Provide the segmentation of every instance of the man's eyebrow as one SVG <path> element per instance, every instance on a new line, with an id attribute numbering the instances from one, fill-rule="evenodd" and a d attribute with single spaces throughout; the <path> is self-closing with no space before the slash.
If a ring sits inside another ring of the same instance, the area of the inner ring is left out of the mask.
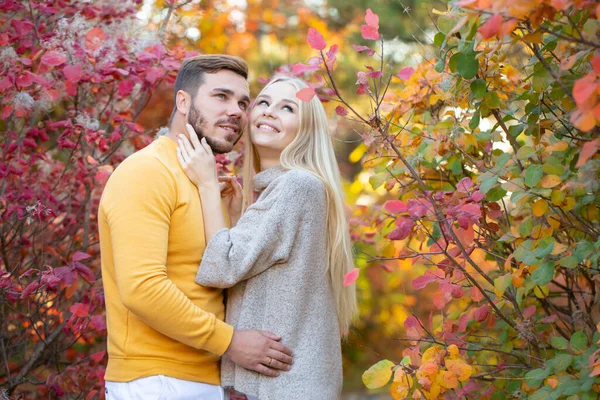
<path id="1" fill-rule="evenodd" d="M 214 88 L 210 91 L 215 92 L 221 92 L 227 94 L 231 96 L 235 96 L 235 92 L 230 89 L 226 88 Z M 241 99 L 241 100 L 246 102 L 248 103 L 251 101 L 250 100 L 249 96 L 245 95 L 243 95 Z"/>

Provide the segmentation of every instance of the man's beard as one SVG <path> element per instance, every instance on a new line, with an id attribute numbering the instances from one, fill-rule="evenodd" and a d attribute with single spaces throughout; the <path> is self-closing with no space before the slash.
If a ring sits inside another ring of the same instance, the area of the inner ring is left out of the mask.
<path id="1" fill-rule="evenodd" d="M 214 153 L 223 154 L 230 152 L 241 137 L 241 127 L 239 121 L 227 119 L 217 121 L 215 125 L 222 123 L 232 124 L 238 127 L 239 134 L 235 140 L 231 145 L 218 142 L 212 138 L 205 136 L 203 126 L 206 126 L 206 120 L 200 111 L 193 104 L 188 115 L 188 122 L 194 129 L 200 141 L 204 137 Z"/>

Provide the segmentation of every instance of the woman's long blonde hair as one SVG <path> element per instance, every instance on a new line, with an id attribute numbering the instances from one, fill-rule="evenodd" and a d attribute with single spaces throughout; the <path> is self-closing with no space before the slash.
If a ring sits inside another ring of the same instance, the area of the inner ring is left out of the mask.
<path id="1" fill-rule="evenodd" d="M 286 169 L 303 169 L 317 176 L 323 183 L 326 190 L 327 208 L 326 235 L 327 239 L 326 248 L 328 257 L 327 266 L 327 273 L 330 279 L 335 299 L 340 330 L 344 336 L 348 333 L 352 320 L 357 312 L 356 291 L 354 285 L 343 287 L 344 276 L 354 267 L 354 259 L 348 224 L 345 213 L 341 178 L 328 128 L 328 120 L 323 106 L 316 95 L 309 102 L 301 101 L 299 107 L 299 128 L 296 137 L 283 151 L 280 157 L 281 166 Z M 245 143 L 245 156 L 243 172 L 245 207 L 253 202 L 254 196 L 252 181 L 253 176 L 260 171 L 260 160 L 257 150 L 250 139 L 248 128 Z M 277 82 L 283 82 L 293 85 L 298 91 L 309 86 L 303 81 L 289 76 L 275 76 L 262 90 Z"/>

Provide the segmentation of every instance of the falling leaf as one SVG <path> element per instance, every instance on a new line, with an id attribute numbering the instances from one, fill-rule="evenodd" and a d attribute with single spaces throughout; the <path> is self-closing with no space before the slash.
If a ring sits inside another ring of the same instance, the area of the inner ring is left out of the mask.
<path id="1" fill-rule="evenodd" d="M 319 70 L 320 66 L 318 65 L 305 65 L 307 64 L 298 63 L 293 66 L 293 74 L 297 75 L 301 75 L 305 73 L 315 72 L 315 71 Z"/>
<path id="2" fill-rule="evenodd" d="M 356 268 L 354 268 L 345 275 L 343 283 L 344 287 L 348 286 L 354 283 L 357 279 L 359 275 L 360 271 L 360 269 Z"/>
<path id="3" fill-rule="evenodd" d="M 315 95 L 316 94 L 315 89 L 311 88 L 305 88 L 303 89 L 302 89 L 296 93 L 296 96 L 299 100 L 307 102 L 311 100 Z"/>
<path id="4" fill-rule="evenodd" d="M 372 366 L 366 371 L 363 373 L 362 378 L 363 383 L 370 389 L 376 389 L 381 387 L 387 384 L 390 380 L 393 372 L 392 369 L 395 365 L 394 363 L 388 360 L 382 360 Z"/>
<path id="5" fill-rule="evenodd" d="M 313 28 L 309 28 L 308 30 L 307 39 L 308 44 L 309 42 L 310 47 L 316 50 L 322 50 L 326 48 L 326 43 L 321 33 L 317 30 Z"/>

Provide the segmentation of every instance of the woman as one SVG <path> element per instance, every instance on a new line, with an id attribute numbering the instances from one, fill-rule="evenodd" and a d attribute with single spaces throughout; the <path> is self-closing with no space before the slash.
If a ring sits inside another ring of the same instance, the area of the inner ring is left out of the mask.
<path id="1" fill-rule="evenodd" d="M 339 398 L 342 382 L 341 336 L 346 334 L 356 309 L 355 288 L 343 286 L 343 277 L 353 266 L 351 243 L 344 211 L 340 176 L 328 131 L 328 123 L 324 109 L 317 96 L 306 102 L 296 99 L 296 93 L 307 86 L 302 80 L 288 77 L 275 77 L 259 94 L 250 113 L 244 172 L 246 211 L 238 218 L 241 208 L 242 190 L 236 180 L 229 180 L 229 210 L 233 228 L 227 229 L 224 221 L 214 158 L 205 138 L 194 146 L 182 135 L 178 157 L 187 175 L 199 188 L 203 211 L 207 245 L 196 279 L 202 285 L 229 289 L 226 321 L 238 329 L 255 329 L 271 331 L 282 337 L 282 343 L 294 350 L 294 363 L 290 370 L 272 378 L 242 368 L 225 358 L 222 362 L 222 384 L 259 400 L 279 399 L 328 400 Z M 270 359 L 264 362 L 267 368 L 277 360 Z M 261 193 L 253 204 L 254 190 Z"/>

